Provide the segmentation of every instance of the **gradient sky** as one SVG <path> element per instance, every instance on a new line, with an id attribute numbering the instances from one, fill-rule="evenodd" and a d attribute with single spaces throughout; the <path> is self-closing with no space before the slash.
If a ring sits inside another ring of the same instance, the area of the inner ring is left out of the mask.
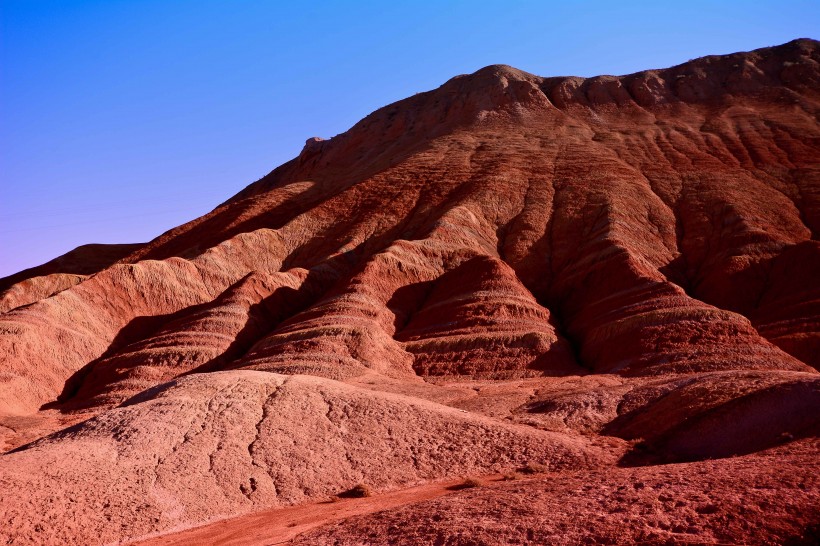
<path id="1" fill-rule="evenodd" d="M 813 1 L 690 1 L 682 2 L 544 1 L 290 2 L 102 0 L 70 1 L 0 0 L 0 277 L 44 262 L 84 243 L 145 242 L 172 227 L 203 214 L 278 165 L 298 154 L 307 137 L 337 135 L 377 108 L 490 64 L 505 63 L 542 76 L 620 74 L 674 65 L 702 55 L 728 53 L 783 43 L 799 37 L 820 38 L 820 3 Z"/>

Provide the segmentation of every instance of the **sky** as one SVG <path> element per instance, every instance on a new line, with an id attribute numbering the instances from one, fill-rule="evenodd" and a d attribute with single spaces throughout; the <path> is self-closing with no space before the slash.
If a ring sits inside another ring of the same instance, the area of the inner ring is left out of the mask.
<path id="1" fill-rule="evenodd" d="M 572 1 L 327 1 L 93 0 L 0 0 L 0 277 L 43 263 L 82 244 L 143 242 L 207 212 L 300 151 L 307 137 L 332 137 L 380 107 L 491 64 L 508 64 L 540 76 L 621 74 L 674 65 L 704 55 L 729 53 L 780 44 L 802 36 L 820 40 L 820 1 L 688 1 L 684 2 Z"/>

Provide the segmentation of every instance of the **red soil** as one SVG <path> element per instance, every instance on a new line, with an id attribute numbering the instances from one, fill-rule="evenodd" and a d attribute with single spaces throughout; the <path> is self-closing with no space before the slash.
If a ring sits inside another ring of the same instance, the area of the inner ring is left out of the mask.
<path id="1" fill-rule="evenodd" d="M 745 457 L 634 469 L 616 469 L 579 473 L 550 474 L 533 480 L 501 482 L 403 506 L 354 517 L 310 531 L 288 543 L 295 545 L 354 545 L 364 544 L 481 546 L 523 544 L 604 544 L 621 545 L 644 544 L 816 544 L 820 538 L 820 484 L 818 478 L 817 442 Z M 233 544 L 263 544 L 243 539 Z M 218 528 L 224 532 L 232 522 L 225 522 Z M 205 538 L 205 528 L 197 536 Z"/>
<path id="2" fill-rule="evenodd" d="M 0 456 L 0 536 L 15 543 L 119 542 L 256 511 L 318 501 L 363 481 L 382 493 L 456 476 L 501 471 L 529 462 L 549 463 L 555 477 L 456 493 L 434 501 L 455 515 L 440 520 L 423 504 L 316 531 L 316 542 L 351 544 L 366 530 L 378 544 L 401 529 L 396 543 L 516 543 L 565 539 L 611 542 L 618 526 L 625 541 L 748 541 L 758 533 L 771 543 L 791 539 L 818 523 L 816 470 L 820 401 L 820 43 L 801 39 L 778 47 L 691 61 L 680 66 L 619 77 L 545 78 L 495 65 L 381 109 L 332 140 L 309 139 L 302 153 L 209 213 L 143 245 L 87 247 L 0 282 L 0 438 L 12 452 Z M 618 497 L 595 492 L 651 482 L 671 497 L 668 522 L 646 511 L 622 516 Z M 706 486 L 745 524 L 718 524 L 688 507 Z M 765 481 L 767 519 L 740 512 L 738 499 L 756 478 Z M 787 461 L 787 477 L 770 473 L 774 452 Z M 529 509 L 558 514 L 554 520 L 530 514 Z"/>
<path id="3" fill-rule="evenodd" d="M 464 480 L 456 479 L 409 488 L 360 499 L 342 499 L 335 497 L 316 503 L 298 505 L 293 507 L 258 511 L 248 515 L 224 520 L 193 529 L 163 535 L 132 544 L 139 546 L 214 544 L 229 545 L 265 545 L 286 544 L 292 541 L 295 537 L 322 525 L 352 517 L 396 508 L 453 493 Z M 501 475 L 492 475 L 483 479 L 497 481 L 503 479 Z"/>

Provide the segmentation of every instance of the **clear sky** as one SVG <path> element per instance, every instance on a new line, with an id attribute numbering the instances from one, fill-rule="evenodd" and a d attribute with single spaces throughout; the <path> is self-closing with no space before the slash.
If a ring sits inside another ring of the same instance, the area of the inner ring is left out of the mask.
<path id="1" fill-rule="evenodd" d="M 46 261 L 83 243 L 142 242 L 208 211 L 250 183 L 299 153 L 307 137 L 337 135 L 377 108 L 490 64 L 504 63 L 542 76 L 620 74 L 673 65 L 702 55 L 727 53 L 783 43 L 799 37 L 820 38 L 820 2 L 814 1 L 532 1 L 325 1 L 93 0 L 0 0 L 0 277 Z"/>

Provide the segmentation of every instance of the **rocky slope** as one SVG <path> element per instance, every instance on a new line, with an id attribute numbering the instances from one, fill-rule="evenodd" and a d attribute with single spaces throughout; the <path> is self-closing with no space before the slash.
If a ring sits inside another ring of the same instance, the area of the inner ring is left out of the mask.
<path id="1" fill-rule="evenodd" d="M 586 468 L 599 464 L 608 455 L 582 439 L 501 423 L 434 403 L 393 394 L 375 393 L 321 378 L 252 372 L 220 372 L 192 376 L 148 391 L 126 405 L 6 455 L 0 463 L 0 485 L 6 491 L 22 489 L 30 493 L 4 510 L 4 525 L 33 542 L 106 543 L 264 506 L 291 504 L 331 496 L 360 481 L 381 488 L 394 488 L 455 473 L 487 473 L 535 461 L 552 464 L 556 468 Z M 56 498 L 66 501 L 43 511 Z"/>
<path id="2" fill-rule="evenodd" d="M 620 545 L 647 544 L 768 544 L 811 545 L 820 540 L 818 469 L 815 443 L 787 451 L 780 450 L 745 457 L 657 467 L 556 474 L 534 479 L 520 479 L 457 492 L 435 500 L 409 504 L 400 508 L 347 519 L 297 536 L 290 544 L 302 546 L 316 545 L 387 544 L 396 545 L 445 544 L 455 546 L 533 544 L 597 544 Z"/>
<path id="3" fill-rule="evenodd" d="M 262 508 L 316 500 L 365 480 L 381 491 L 465 473 L 500 471 L 537 459 L 594 483 L 663 475 L 665 464 L 755 454 L 768 449 L 794 450 L 793 481 L 813 471 L 798 461 L 815 457 L 820 414 L 820 43 L 799 39 L 779 47 L 694 60 L 679 66 L 618 77 L 542 78 L 505 66 L 490 66 L 374 112 L 348 131 L 329 140 L 309 139 L 302 153 L 207 214 L 144 244 L 86 248 L 0 282 L 0 434 L 11 451 L 0 458 L 3 491 L 0 506 L 4 537 L 13 543 L 120 542 Z M 523 493 L 482 489 L 478 497 L 548 505 L 565 493 L 535 484 Z M 817 522 L 817 511 L 784 509 L 749 525 L 796 530 Z M 805 479 L 803 489 L 782 486 L 782 498 L 804 508 L 817 496 L 817 482 Z M 458 540 L 502 540 L 477 529 Z M 697 540 L 717 539 L 706 527 L 690 525 Z M 541 519 L 526 523 L 535 536 L 548 536 Z M 758 463 L 727 463 L 752 477 Z M 694 478 L 672 496 L 706 485 Z M 528 540 L 523 526 L 503 541 Z M 609 475 L 615 461 L 635 469 Z M 432 532 L 450 523 L 427 521 Z M 634 540 L 670 539 L 633 534 Z"/>

